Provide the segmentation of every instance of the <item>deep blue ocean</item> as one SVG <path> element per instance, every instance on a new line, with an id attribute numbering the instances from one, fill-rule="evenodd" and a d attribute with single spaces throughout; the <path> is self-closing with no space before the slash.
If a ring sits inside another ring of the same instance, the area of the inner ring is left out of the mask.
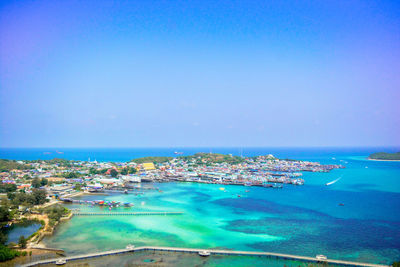
<path id="1" fill-rule="evenodd" d="M 144 244 L 157 244 L 168 245 L 169 241 L 185 246 L 195 246 L 203 243 L 182 239 L 189 231 L 193 231 L 193 236 L 215 246 L 224 246 L 235 249 L 271 251 L 313 256 L 320 253 L 325 254 L 332 258 L 388 264 L 400 259 L 400 162 L 370 161 L 366 159 L 369 154 L 382 151 L 391 152 L 400 151 L 399 147 L 383 148 L 195 148 L 171 148 L 83 149 L 0 149 L 0 158 L 23 160 L 62 158 L 74 160 L 90 160 L 120 162 L 146 156 L 175 156 L 175 151 L 188 155 L 198 152 L 210 152 L 249 156 L 272 154 L 276 157 L 315 161 L 327 164 L 342 164 L 347 168 L 334 170 L 329 173 L 304 173 L 305 186 L 286 186 L 280 190 L 266 190 L 262 188 L 253 188 L 247 194 L 239 187 L 228 188 L 234 195 L 223 195 L 215 185 L 161 184 L 164 193 L 157 196 L 157 192 L 145 199 L 147 205 L 153 204 L 155 208 L 176 207 L 187 210 L 188 216 L 182 218 L 180 224 L 173 220 L 158 224 L 151 222 L 152 229 L 147 228 L 150 222 L 129 221 L 127 226 L 135 225 L 135 231 L 141 235 L 134 237 Z M 93 250 L 102 250 L 109 244 L 111 249 L 120 244 L 110 242 L 112 236 L 121 234 L 113 231 L 123 231 L 127 227 L 113 228 L 88 236 L 82 241 L 82 249 Z M 75 233 L 84 226 L 76 227 L 82 219 L 75 218 L 47 242 L 51 246 L 74 250 L 65 244 L 74 241 Z M 200 228 L 203 224 L 190 220 L 193 214 L 198 218 L 205 218 L 209 221 L 219 221 L 218 225 L 209 224 L 210 231 L 197 232 L 193 229 Z M 324 186 L 328 182 L 340 177 L 339 181 L 330 186 Z M 127 230 L 126 235 L 132 239 L 134 234 Z M 104 236 L 104 241 L 100 247 L 95 247 Z M 265 235 L 279 237 L 279 239 L 269 239 Z M 245 196 L 236 198 L 236 192 Z M 143 199 L 137 199 L 139 207 Z M 249 238 L 238 238 L 247 234 Z"/>
<path id="2" fill-rule="evenodd" d="M 173 152 L 183 152 L 183 155 L 191 155 L 197 152 L 208 152 L 228 154 L 248 156 L 253 156 L 271 154 L 279 158 L 289 158 L 307 160 L 329 160 L 333 157 L 340 156 L 355 156 L 366 157 L 371 153 L 383 151 L 388 152 L 395 152 L 400 151 L 400 148 L 392 147 L 371 147 L 363 148 L 359 147 L 351 148 L 336 148 L 332 147 L 320 148 L 269 148 L 265 147 L 257 148 L 211 148 L 201 147 L 203 148 L 0 148 L 0 158 L 4 159 L 27 160 L 63 158 L 71 160 L 90 160 L 121 162 L 128 161 L 134 158 L 150 156 L 178 156 Z"/>

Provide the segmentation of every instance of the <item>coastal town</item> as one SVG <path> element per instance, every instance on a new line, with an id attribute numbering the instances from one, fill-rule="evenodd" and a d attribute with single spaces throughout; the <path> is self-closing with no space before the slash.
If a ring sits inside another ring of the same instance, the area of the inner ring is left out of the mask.
<path id="1" fill-rule="evenodd" d="M 211 183 L 215 184 L 272 187 L 285 184 L 302 185 L 306 182 L 302 177 L 304 172 L 328 172 L 334 169 L 345 168 L 341 165 L 324 165 L 317 162 L 282 159 L 276 158 L 272 155 L 242 158 L 237 156 L 205 153 L 198 153 L 192 156 L 170 157 L 150 157 L 135 159 L 128 162 L 112 162 L 82 161 L 74 161 L 62 159 L 26 161 L 14 161 L 14 169 L 0 171 L 0 178 L 3 184 L 14 184 L 17 190 L 30 190 L 38 180 L 43 183 L 39 187 L 46 190 L 48 198 L 55 197 L 77 191 L 98 192 L 104 190 L 123 190 L 138 187 L 141 183 L 160 182 L 169 182 L 173 181 L 184 182 Z"/>
<path id="2" fill-rule="evenodd" d="M 60 204 L 71 202 L 78 202 L 73 198 L 81 194 L 117 193 L 130 194 L 145 189 L 156 189 L 152 184 L 170 182 L 184 182 L 244 186 L 254 186 L 275 189 L 280 189 L 286 186 L 300 186 L 304 184 L 303 172 L 328 172 L 334 169 L 345 168 L 341 165 L 325 165 L 315 162 L 276 158 L 272 155 L 252 157 L 247 157 L 210 153 L 197 153 L 191 156 L 163 157 L 148 157 L 134 159 L 128 162 L 99 162 L 95 160 L 77 161 L 55 158 L 51 160 L 16 161 L 12 160 L 0 160 L 0 170 L 1 216 L 2 244 L 7 244 L 7 232 L 12 226 L 30 222 L 35 222 L 41 225 L 37 232 L 28 237 L 21 236 L 17 243 L 8 242 L 8 247 L 2 247 L 8 251 L 3 252 L 4 260 L 11 259 L 28 251 L 32 253 L 42 238 L 53 233 L 55 227 L 60 221 L 67 220 L 73 216 L 73 212 Z M 106 205 L 109 209 L 123 205 L 130 208 L 131 203 L 110 203 L 102 201 L 95 201 L 90 205 Z"/>

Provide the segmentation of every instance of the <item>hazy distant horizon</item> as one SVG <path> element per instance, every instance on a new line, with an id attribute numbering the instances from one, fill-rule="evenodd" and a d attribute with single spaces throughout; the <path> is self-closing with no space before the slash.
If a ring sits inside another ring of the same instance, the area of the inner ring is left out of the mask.
<path id="1" fill-rule="evenodd" d="M 0 147 L 0 149 L 159 149 L 191 149 L 204 148 L 204 149 L 215 148 L 241 149 L 266 148 L 264 149 L 272 148 L 277 149 L 281 148 L 283 149 L 287 148 L 292 149 L 315 149 L 334 148 L 338 149 L 342 148 L 345 149 L 349 149 L 353 148 L 355 149 L 359 148 L 372 149 L 377 148 L 386 149 L 384 148 L 391 149 L 400 149 L 400 145 L 394 145 L 390 146 L 141 146 L 131 147 L 127 146 L 115 147 L 99 147 L 101 146 L 95 147 Z"/>

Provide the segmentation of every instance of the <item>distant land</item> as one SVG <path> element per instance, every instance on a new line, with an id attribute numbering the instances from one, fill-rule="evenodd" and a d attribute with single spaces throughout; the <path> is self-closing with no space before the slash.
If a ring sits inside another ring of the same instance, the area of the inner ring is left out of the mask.
<path id="1" fill-rule="evenodd" d="M 396 161 L 400 161 L 400 152 L 393 153 L 379 152 L 378 153 L 374 153 L 369 156 L 368 159 L 371 160 L 381 160 Z"/>

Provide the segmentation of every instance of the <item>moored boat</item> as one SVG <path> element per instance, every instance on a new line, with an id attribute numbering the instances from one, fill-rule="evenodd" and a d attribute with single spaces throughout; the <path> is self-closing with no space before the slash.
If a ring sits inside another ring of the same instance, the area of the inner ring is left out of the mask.
<path id="1" fill-rule="evenodd" d="M 198 254 L 203 257 L 205 257 L 210 256 L 210 252 L 206 250 L 202 250 L 204 251 L 200 251 Z"/>
<path id="2" fill-rule="evenodd" d="M 66 260 L 64 259 L 59 259 L 56 261 L 56 265 L 62 265 L 66 264 Z"/>
<path id="3" fill-rule="evenodd" d="M 317 254 L 316 259 L 321 261 L 322 260 L 327 260 L 327 257 L 324 255 L 318 255 Z"/>

